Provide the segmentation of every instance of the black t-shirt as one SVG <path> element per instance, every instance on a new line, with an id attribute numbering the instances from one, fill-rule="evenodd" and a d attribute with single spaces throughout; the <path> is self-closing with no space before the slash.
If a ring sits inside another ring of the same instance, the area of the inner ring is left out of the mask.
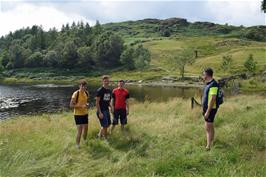
<path id="1" fill-rule="evenodd" d="M 107 110 L 110 108 L 108 108 L 110 104 L 112 92 L 111 89 L 107 89 L 103 87 L 102 87 L 97 90 L 97 94 L 96 97 L 100 97 L 100 103 L 99 101 L 101 111 Z"/>

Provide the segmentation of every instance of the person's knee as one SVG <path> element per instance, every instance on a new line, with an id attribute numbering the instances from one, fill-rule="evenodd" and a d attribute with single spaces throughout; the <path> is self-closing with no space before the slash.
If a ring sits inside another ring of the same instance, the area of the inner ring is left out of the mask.
<path id="1" fill-rule="evenodd" d="M 88 124 L 84 124 L 86 125 L 83 125 L 83 130 L 87 131 L 88 129 Z"/>
<path id="2" fill-rule="evenodd" d="M 211 130 L 212 132 L 213 126 L 211 123 L 206 123 L 206 127 L 205 125 L 206 131 L 210 132 Z"/>

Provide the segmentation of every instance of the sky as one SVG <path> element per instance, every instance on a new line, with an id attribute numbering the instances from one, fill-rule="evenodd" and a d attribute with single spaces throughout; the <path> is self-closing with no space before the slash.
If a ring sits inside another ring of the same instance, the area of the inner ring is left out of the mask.
<path id="1" fill-rule="evenodd" d="M 0 0 L 0 36 L 5 35 L 12 31 L 34 25 L 42 25 L 44 30 L 55 27 L 59 30 L 63 24 L 80 21 L 87 22 L 91 25 L 94 25 L 96 20 L 98 20 L 102 23 L 127 21 L 128 20 L 138 20 L 148 18 L 153 18 L 164 19 L 173 17 L 184 18 L 191 22 L 200 21 L 205 21 L 222 24 L 250 26 L 259 25 L 265 25 L 265 14 L 260 10 L 261 0 L 174 0 L 169 0 L 165 1 L 161 0 L 92 0 L 21 0 Z"/>

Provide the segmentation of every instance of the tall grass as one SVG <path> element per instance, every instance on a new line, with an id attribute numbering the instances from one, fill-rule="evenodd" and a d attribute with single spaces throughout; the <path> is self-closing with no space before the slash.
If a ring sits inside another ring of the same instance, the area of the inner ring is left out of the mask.
<path id="1" fill-rule="evenodd" d="M 266 122 L 266 99 L 259 96 L 239 96 L 227 99 L 220 109 L 215 121 L 216 131 L 216 137 L 213 149 L 208 152 L 204 150 L 205 141 L 204 122 L 201 116 L 200 108 L 190 110 L 189 100 L 175 99 L 158 103 L 154 102 L 134 103 L 131 109 L 127 131 L 123 134 L 118 127 L 107 141 L 96 139 L 99 126 L 93 109 L 90 113 L 89 138 L 87 144 L 83 143 L 80 150 L 75 149 L 74 140 L 76 131 L 71 113 L 46 114 L 35 116 L 24 116 L 1 122 L 0 147 L 0 176 L 6 177 L 11 176 L 90 176 L 207 176 L 215 177 L 220 176 L 266 176 L 266 170 L 265 160 L 266 156 L 265 146 Z"/>

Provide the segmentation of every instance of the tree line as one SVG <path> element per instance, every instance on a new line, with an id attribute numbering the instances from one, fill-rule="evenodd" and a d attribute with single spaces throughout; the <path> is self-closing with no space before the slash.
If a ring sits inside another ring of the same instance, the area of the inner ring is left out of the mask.
<path id="1" fill-rule="evenodd" d="M 136 69 L 142 69 L 148 66 L 150 62 L 150 52 L 141 45 L 135 46 L 127 46 L 122 38 L 118 35 L 104 29 L 98 21 L 94 27 L 91 27 L 88 23 L 84 23 L 82 22 L 62 25 L 60 32 L 53 28 L 46 32 L 43 30 L 42 26 L 33 26 L 18 30 L 0 38 L 0 67 L 5 69 L 26 68 L 40 67 L 63 68 L 105 68 L 110 69 L 124 66 L 127 70 Z"/>

